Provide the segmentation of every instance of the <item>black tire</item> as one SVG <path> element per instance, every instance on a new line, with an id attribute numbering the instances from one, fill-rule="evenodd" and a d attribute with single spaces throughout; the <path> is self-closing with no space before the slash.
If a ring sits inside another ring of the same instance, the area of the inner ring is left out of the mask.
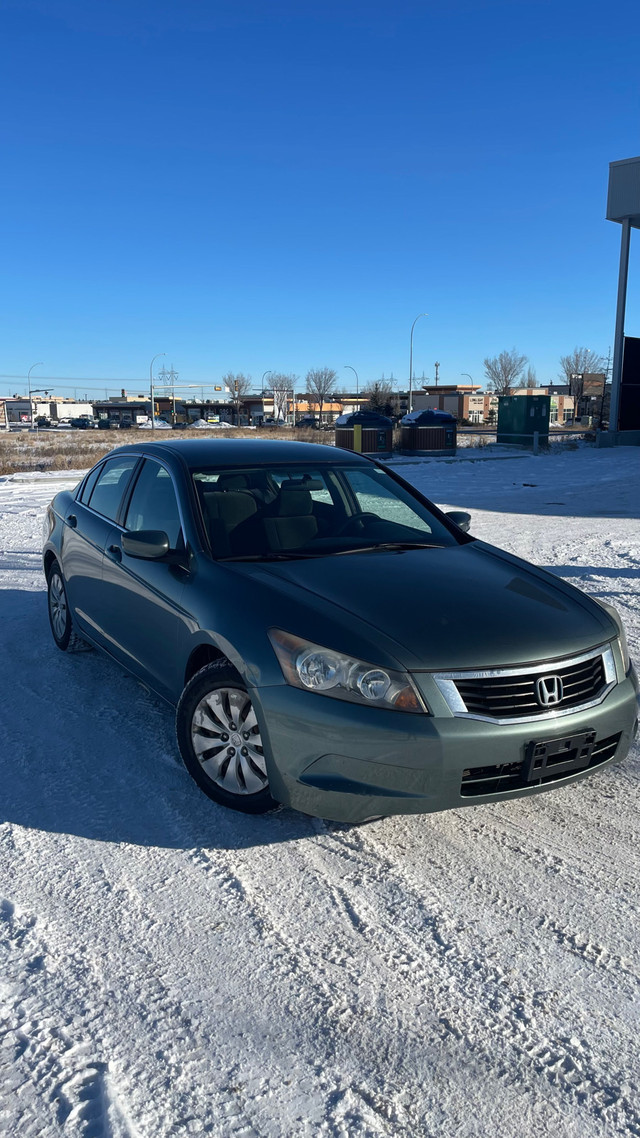
<path id="1" fill-rule="evenodd" d="M 54 641 L 59 649 L 66 652 L 90 651 L 92 646 L 76 634 L 73 624 L 69 607 L 64 579 L 58 562 L 54 560 L 50 566 L 47 579 L 48 591 L 48 612 L 50 626 Z"/>
<path id="2" fill-rule="evenodd" d="M 262 814 L 278 805 L 271 797 L 259 728 L 247 688 L 239 676 L 225 659 L 205 666 L 187 684 L 178 703 L 176 718 L 176 734 L 181 757 L 190 775 L 207 796 L 222 805 L 249 814 Z"/>

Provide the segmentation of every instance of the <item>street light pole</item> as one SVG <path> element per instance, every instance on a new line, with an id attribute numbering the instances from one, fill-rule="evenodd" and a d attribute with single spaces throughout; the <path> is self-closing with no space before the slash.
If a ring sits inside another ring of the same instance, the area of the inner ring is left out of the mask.
<path id="1" fill-rule="evenodd" d="M 474 383 L 473 378 L 469 373 L 459 373 L 462 375 L 468 377 L 471 381 L 472 385 Z"/>
<path id="2" fill-rule="evenodd" d="M 154 392 L 153 371 L 152 373 L 153 364 L 157 358 L 167 355 L 165 352 L 160 352 L 153 357 L 150 364 L 150 389 L 151 411 L 151 425 L 153 431 L 155 428 L 155 407 Z"/>
<path id="3" fill-rule="evenodd" d="M 409 413 L 413 412 L 413 336 L 415 325 L 422 316 L 428 316 L 428 313 L 420 313 L 415 319 L 412 325 L 410 336 L 410 365 L 409 388 Z"/>
<path id="4" fill-rule="evenodd" d="M 358 374 L 355 368 L 350 365 L 343 365 L 344 369 L 348 369 L 353 371 L 356 378 L 356 396 L 357 410 L 359 410 L 359 381 Z"/>
<path id="5" fill-rule="evenodd" d="M 264 381 L 266 376 L 273 373 L 273 369 L 268 369 L 263 373 L 261 383 L 262 414 L 263 422 L 265 417 L 264 398 Z"/>
<path id="6" fill-rule="evenodd" d="M 37 366 L 43 366 L 42 360 L 41 362 L 35 363 L 29 368 L 27 377 L 28 381 L 29 414 L 30 420 L 30 428 L 33 429 L 33 410 L 32 401 L 31 394 L 32 396 L 30 380 L 32 370 Z"/>

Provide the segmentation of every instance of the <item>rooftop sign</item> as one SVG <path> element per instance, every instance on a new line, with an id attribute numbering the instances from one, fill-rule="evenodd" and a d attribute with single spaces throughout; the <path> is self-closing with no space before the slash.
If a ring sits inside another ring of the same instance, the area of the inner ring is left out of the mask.
<path id="1" fill-rule="evenodd" d="M 607 209 L 606 218 L 620 223 L 628 219 L 632 227 L 640 228 L 640 156 L 634 158 L 612 162 L 609 166 L 609 179 Z"/>

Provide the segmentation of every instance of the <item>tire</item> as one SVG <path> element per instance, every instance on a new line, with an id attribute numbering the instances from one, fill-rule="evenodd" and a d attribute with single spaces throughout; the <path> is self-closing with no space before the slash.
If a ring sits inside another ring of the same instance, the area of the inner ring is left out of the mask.
<path id="1" fill-rule="evenodd" d="M 176 732 L 180 754 L 190 775 L 207 796 L 221 805 L 249 814 L 264 813 L 278 805 L 271 796 L 259 727 L 248 691 L 238 675 L 225 660 L 204 666 L 186 685 L 177 707 Z"/>
<path id="2" fill-rule="evenodd" d="M 48 587 L 48 611 L 50 626 L 54 641 L 59 649 L 66 652 L 90 651 L 92 646 L 82 639 L 75 633 L 69 608 L 65 583 L 58 561 L 53 561 L 49 570 L 47 581 Z"/>

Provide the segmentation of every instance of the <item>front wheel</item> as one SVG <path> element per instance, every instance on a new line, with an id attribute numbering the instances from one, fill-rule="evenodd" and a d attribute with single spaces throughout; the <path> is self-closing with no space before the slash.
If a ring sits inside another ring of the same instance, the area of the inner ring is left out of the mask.
<path id="1" fill-rule="evenodd" d="M 176 729 L 179 748 L 185 766 L 200 788 L 213 800 L 227 807 L 251 814 L 263 813 L 277 805 L 271 796 L 259 725 L 248 691 L 234 671 L 214 663 L 202 668 L 185 687 L 177 708 Z"/>

